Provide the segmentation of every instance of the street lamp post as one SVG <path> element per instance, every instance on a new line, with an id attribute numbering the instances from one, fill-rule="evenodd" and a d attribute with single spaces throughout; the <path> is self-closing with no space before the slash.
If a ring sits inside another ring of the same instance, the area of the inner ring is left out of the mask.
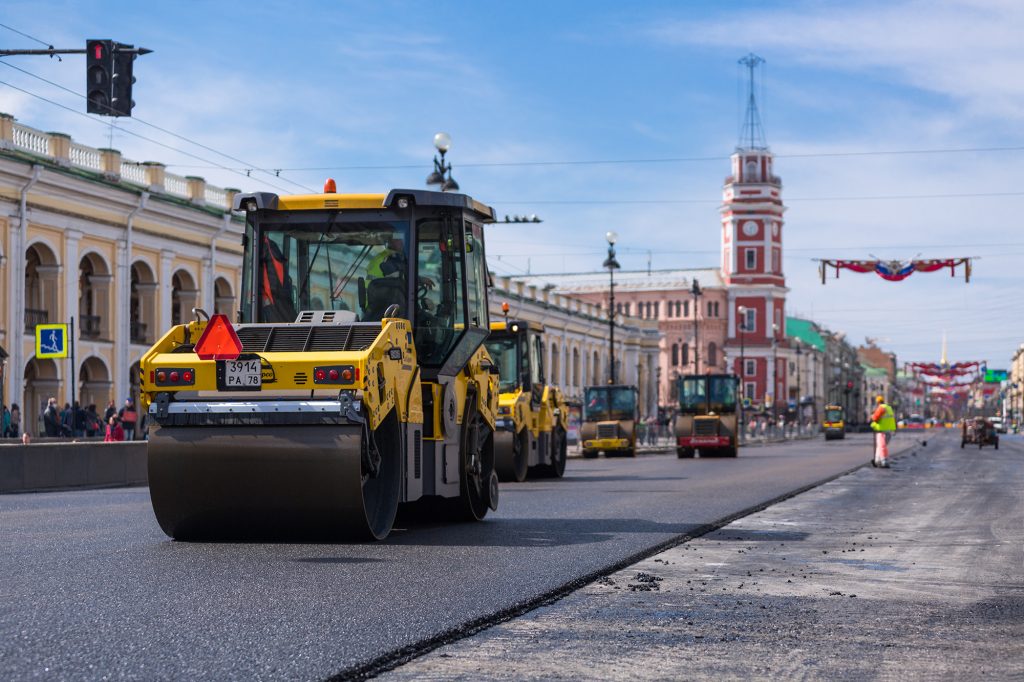
<path id="1" fill-rule="evenodd" d="M 453 178 L 451 173 L 452 169 L 451 163 L 445 163 L 445 155 L 450 148 L 451 144 L 451 137 L 446 133 L 440 132 L 434 135 L 433 143 L 440 155 L 440 159 L 435 154 L 434 161 L 434 170 L 426 180 L 426 185 L 439 185 L 442 192 L 459 190 L 459 185 Z"/>
<path id="2" fill-rule="evenodd" d="M 745 376 L 745 345 L 746 315 L 747 309 L 743 306 L 738 306 L 739 321 L 740 351 L 739 373 L 740 381 L 741 396 L 739 408 L 739 418 L 741 438 L 745 432 L 744 409 L 744 403 L 747 398 Z"/>
<path id="3" fill-rule="evenodd" d="M 802 399 L 801 395 L 802 351 L 803 340 L 797 337 L 795 340 L 797 360 L 796 364 L 797 376 L 797 435 L 800 435 L 802 431 Z"/>
<path id="4" fill-rule="evenodd" d="M 772 334 L 773 374 L 772 380 L 773 412 L 773 426 L 778 423 L 778 405 L 779 401 L 778 390 L 778 371 L 777 348 L 777 340 L 778 324 L 772 323 Z"/>
<path id="5" fill-rule="evenodd" d="M 608 256 L 602 265 L 609 270 L 610 281 L 608 318 L 609 322 L 609 337 L 610 341 L 609 356 L 609 384 L 616 384 L 615 342 L 614 338 L 615 320 L 614 279 L 614 270 L 621 268 L 616 259 L 614 246 L 618 235 L 613 231 L 608 231 L 605 236 L 608 243 Z"/>
<path id="6" fill-rule="evenodd" d="M 692 281 L 691 291 L 693 298 L 694 322 L 694 365 L 695 369 L 694 374 L 699 374 L 699 351 L 700 347 L 699 334 L 699 303 L 697 298 L 703 294 L 697 278 Z"/>

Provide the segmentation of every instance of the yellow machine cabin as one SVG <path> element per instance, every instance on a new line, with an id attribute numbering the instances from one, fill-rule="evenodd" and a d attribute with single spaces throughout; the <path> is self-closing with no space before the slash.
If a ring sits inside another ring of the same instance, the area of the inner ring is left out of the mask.
<path id="1" fill-rule="evenodd" d="M 826 440 L 841 439 L 845 439 L 845 412 L 843 407 L 838 405 L 826 405 L 824 408 L 824 418 L 822 424 L 823 429 Z"/>
<path id="2" fill-rule="evenodd" d="M 383 538 L 389 533 L 400 504 L 419 502 L 449 518 L 480 519 L 497 504 L 497 478 L 494 472 L 494 428 L 498 397 L 497 373 L 483 345 L 489 329 L 483 224 L 493 221 L 493 210 L 464 195 L 414 190 L 395 190 L 386 195 L 304 195 L 244 194 L 236 197 L 235 209 L 246 213 L 239 323 L 198 311 L 194 321 L 171 328 L 141 361 L 143 403 L 156 426 L 149 441 L 149 479 L 154 512 L 164 532 L 177 539 L 217 539 L 319 537 Z"/>
<path id="3" fill-rule="evenodd" d="M 678 378 L 677 385 L 679 410 L 675 423 L 675 433 L 677 441 L 677 457 L 682 458 L 693 458 L 698 450 L 701 456 L 737 456 L 738 446 L 737 390 L 738 378 L 730 374 L 710 374 L 706 375 L 685 375 Z"/>
<path id="4" fill-rule="evenodd" d="M 543 363 L 543 326 L 537 323 L 512 320 L 491 323 L 491 333 L 486 343 L 486 348 L 499 370 L 499 403 L 495 439 L 495 468 L 501 481 L 524 481 L 529 471 L 542 476 L 561 477 L 564 473 L 567 454 L 566 436 L 568 424 L 568 414 L 561 391 L 546 381 Z"/>
<path id="5" fill-rule="evenodd" d="M 582 443 L 582 453 L 585 458 L 596 458 L 600 452 L 605 452 L 606 456 L 617 455 L 635 456 L 637 443 L 637 424 L 639 420 L 638 389 L 632 385 L 603 385 L 586 387 L 584 393 L 583 421 L 580 431 Z"/>

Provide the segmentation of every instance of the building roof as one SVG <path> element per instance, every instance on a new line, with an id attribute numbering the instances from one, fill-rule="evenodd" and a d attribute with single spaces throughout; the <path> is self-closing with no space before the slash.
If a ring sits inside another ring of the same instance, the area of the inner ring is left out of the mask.
<path id="1" fill-rule="evenodd" d="M 695 269 L 674 269 L 658 270 L 616 271 L 614 277 L 616 290 L 637 292 L 690 289 L 694 278 L 698 280 L 702 288 L 725 288 L 719 268 L 697 268 Z M 601 271 L 574 273 L 556 273 L 515 277 L 515 281 L 522 281 L 527 285 L 540 287 L 553 286 L 554 290 L 562 292 L 603 292 L 609 289 L 609 276 L 606 270 Z"/>
<path id="2" fill-rule="evenodd" d="M 786 317 L 786 331 L 789 338 L 799 339 L 810 347 L 822 352 L 826 351 L 826 342 L 819 332 L 816 326 L 812 321 L 800 318 Z"/>

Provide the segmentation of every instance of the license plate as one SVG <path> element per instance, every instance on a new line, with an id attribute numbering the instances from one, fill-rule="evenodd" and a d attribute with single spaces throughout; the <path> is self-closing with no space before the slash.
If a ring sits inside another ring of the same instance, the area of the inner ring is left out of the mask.
<path id="1" fill-rule="evenodd" d="M 259 358 L 228 360 L 223 361 L 222 382 L 222 390 L 260 390 L 262 383 L 262 377 L 261 362 Z"/>

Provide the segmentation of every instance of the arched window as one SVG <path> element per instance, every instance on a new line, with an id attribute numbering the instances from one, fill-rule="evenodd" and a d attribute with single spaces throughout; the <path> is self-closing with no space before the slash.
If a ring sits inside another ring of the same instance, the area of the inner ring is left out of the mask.
<path id="1" fill-rule="evenodd" d="M 688 343 L 683 343 L 681 349 L 681 364 L 684 366 L 689 363 L 689 347 Z"/>
<path id="2" fill-rule="evenodd" d="M 679 362 L 679 347 L 678 343 L 673 343 L 671 349 L 671 362 L 672 366 L 678 366 Z"/>
<path id="3" fill-rule="evenodd" d="M 683 309 L 682 316 L 684 317 L 688 317 L 689 315 L 689 301 L 683 301 Z"/>
<path id="4" fill-rule="evenodd" d="M 574 347 L 572 353 L 572 379 L 571 386 L 579 386 L 580 382 L 580 356 L 579 349 Z"/>
<path id="5" fill-rule="evenodd" d="M 713 368 L 717 366 L 717 355 L 718 351 L 717 346 L 714 342 L 708 343 L 707 354 L 707 363 L 709 367 Z"/>

